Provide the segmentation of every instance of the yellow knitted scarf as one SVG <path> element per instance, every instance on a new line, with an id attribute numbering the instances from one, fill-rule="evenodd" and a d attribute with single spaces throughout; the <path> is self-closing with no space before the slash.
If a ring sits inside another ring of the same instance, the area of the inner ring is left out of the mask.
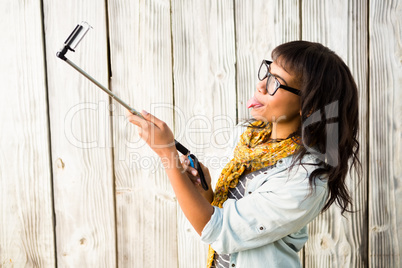
<path id="1" fill-rule="evenodd" d="M 240 140 L 234 151 L 234 157 L 223 169 L 216 185 L 213 202 L 211 204 L 214 206 L 222 207 L 223 203 L 227 200 L 229 188 L 234 188 L 238 185 L 238 180 L 245 170 L 255 171 L 265 167 L 274 165 L 279 160 L 295 153 L 299 146 L 300 142 L 300 137 L 296 136 L 273 143 L 269 141 L 273 124 L 256 121 L 251 124 L 255 126 L 262 124 L 263 128 L 258 128 L 248 127 L 246 131 L 241 135 Z M 211 267 L 214 259 L 215 252 L 210 245 L 209 248 L 207 264 L 207 267 Z"/>

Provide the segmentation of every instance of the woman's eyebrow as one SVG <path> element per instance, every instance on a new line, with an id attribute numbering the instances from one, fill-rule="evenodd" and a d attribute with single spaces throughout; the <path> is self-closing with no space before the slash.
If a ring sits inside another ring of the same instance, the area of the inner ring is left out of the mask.
<path id="1" fill-rule="evenodd" d="M 269 66 L 268 70 L 271 74 L 277 78 L 281 79 L 285 84 L 287 86 L 288 85 L 285 79 L 284 79 L 280 76 L 271 72 L 271 66 Z"/>

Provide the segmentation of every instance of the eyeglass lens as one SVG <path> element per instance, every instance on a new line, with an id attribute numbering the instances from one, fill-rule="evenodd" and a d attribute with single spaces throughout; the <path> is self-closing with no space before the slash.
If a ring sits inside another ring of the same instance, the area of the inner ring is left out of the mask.
<path id="1" fill-rule="evenodd" d="M 261 81 L 268 77 L 267 83 L 266 85 L 266 89 L 269 94 L 271 94 L 275 93 L 275 92 L 279 86 L 279 81 L 277 81 L 275 77 L 269 73 L 269 65 L 263 63 L 260 68 L 259 70 L 258 77 Z"/>

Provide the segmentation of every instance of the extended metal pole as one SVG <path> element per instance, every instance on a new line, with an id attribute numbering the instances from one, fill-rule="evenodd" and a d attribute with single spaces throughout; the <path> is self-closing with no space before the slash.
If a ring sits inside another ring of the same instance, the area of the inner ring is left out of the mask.
<path id="1" fill-rule="evenodd" d="M 87 78 L 100 88 L 105 92 L 111 97 L 127 109 L 132 113 L 143 118 L 143 116 L 137 111 L 133 108 L 132 108 L 126 103 L 117 96 L 111 91 L 107 88 L 105 87 L 101 84 L 95 79 L 90 75 L 74 63 L 67 58 L 64 60 L 71 66 Z"/>

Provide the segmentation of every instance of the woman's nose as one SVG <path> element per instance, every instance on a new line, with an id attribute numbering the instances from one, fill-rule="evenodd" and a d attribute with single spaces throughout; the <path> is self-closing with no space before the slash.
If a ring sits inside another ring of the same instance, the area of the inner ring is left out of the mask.
<path id="1" fill-rule="evenodd" d="M 263 80 L 258 82 L 256 87 L 259 92 L 263 94 L 267 93 L 266 92 L 266 86 L 267 78 L 266 78 Z"/>

